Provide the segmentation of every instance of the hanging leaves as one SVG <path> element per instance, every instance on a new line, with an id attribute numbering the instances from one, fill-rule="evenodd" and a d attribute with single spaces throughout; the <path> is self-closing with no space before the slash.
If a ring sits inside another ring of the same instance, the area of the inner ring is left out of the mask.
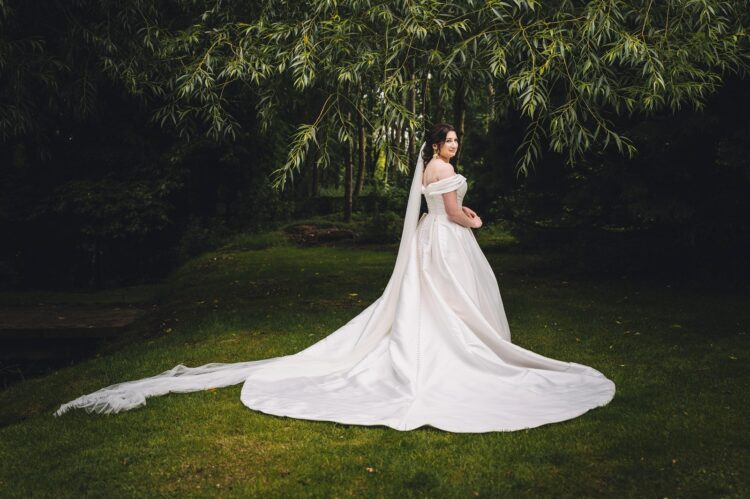
<path id="1" fill-rule="evenodd" d="M 268 130 L 292 97 L 323 96 L 314 124 L 300 116 L 286 163 L 273 173 L 277 189 L 302 166 L 311 143 L 320 149 L 319 164 L 328 163 L 326 144 L 331 141 L 352 141 L 356 124 L 343 117 L 362 114 L 376 146 L 406 170 L 406 145 L 417 143 L 421 127 L 434 119 L 405 104 L 405 94 L 424 99 L 422 82 L 431 78 L 446 103 L 459 78 L 468 97 L 491 86 L 498 90 L 494 105 L 516 110 L 529 124 L 519 151 L 518 172 L 525 175 L 546 149 L 566 154 L 571 165 L 585 152 L 614 145 L 623 154 L 633 155 L 636 146 L 613 126 L 617 115 L 680 109 L 685 104 L 700 109 L 728 72 L 747 74 L 749 14 L 745 0 L 617 0 L 563 1 L 551 3 L 528 0 L 463 1 L 437 5 L 431 0 L 372 3 L 364 0 L 292 2 L 211 3 L 207 9 L 201 2 L 182 0 L 167 8 L 150 0 L 136 0 L 125 8 L 99 0 L 77 0 L 78 9 L 62 7 L 77 22 L 69 22 L 69 39 L 84 41 L 98 57 L 104 72 L 156 106 L 154 119 L 163 126 L 176 127 L 186 139 L 200 133 L 219 139 L 236 137 L 241 125 L 236 115 L 252 102 L 262 130 Z M 0 34 L 0 68 L 14 67 L 28 81 L 36 79 L 46 89 L 54 88 L 58 68 L 34 39 L 20 39 L 11 28 Z M 0 77 L 0 138 L 27 133 L 34 127 L 34 106 L 12 96 L 24 95 L 6 70 Z M 13 28 L 13 12 L 0 1 L 0 27 Z M 92 93 L 90 82 L 81 81 L 82 87 Z"/>

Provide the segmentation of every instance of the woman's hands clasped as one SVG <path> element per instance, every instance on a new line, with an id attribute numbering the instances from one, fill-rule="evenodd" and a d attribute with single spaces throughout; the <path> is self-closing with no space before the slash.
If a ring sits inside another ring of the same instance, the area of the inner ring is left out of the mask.
<path id="1" fill-rule="evenodd" d="M 474 211 L 469 208 L 464 206 L 462 210 L 467 217 L 471 220 L 471 228 L 480 228 L 482 225 L 482 221 L 480 217 Z"/>

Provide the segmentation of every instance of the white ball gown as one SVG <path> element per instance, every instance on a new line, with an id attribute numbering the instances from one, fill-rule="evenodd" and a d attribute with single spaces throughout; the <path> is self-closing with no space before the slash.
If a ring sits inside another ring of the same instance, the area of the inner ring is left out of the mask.
<path id="1" fill-rule="evenodd" d="M 241 401 L 246 407 L 274 415 L 361 425 L 382 425 L 404 431 L 427 425 L 447 431 L 471 433 L 519 430 L 574 418 L 591 409 L 607 404 L 614 396 L 616 385 L 593 367 L 546 358 L 511 343 L 511 335 L 495 275 L 470 230 L 447 219 L 442 194 L 456 190 L 460 206 L 467 190 L 466 178 L 459 174 L 423 186 L 421 152 L 413 178 L 398 256 L 393 273 L 382 295 L 354 318 L 322 340 L 293 355 L 231 364 L 214 363 L 192 368 L 181 365 L 153 377 L 113 385 L 63 404 L 54 414 L 59 415 L 75 407 L 98 413 L 115 413 L 144 405 L 147 397 L 174 392 L 189 392 L 243 383 Z M 429 212 L 419 217 L 421 196 L 425 196 Z"/>

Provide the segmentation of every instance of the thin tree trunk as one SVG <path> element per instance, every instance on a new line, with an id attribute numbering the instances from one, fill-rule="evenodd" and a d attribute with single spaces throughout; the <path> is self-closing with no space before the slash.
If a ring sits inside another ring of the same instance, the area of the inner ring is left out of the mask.
<path id="1" fill-rule="evenodd" d="M 313 192 L 314 174 L 312 170 L 313 166 L 311 148 L 307 151 L 304 162 L 303 167 L 300 172 L 300 177 L 304 180 L 304 184 L 306 191 L 307 197 L 313 197 Z"/>
<path id="2" fill-rule="evenodd" d="M 358 162 L 356 186 L 354 195 L 358 197 L 362 194 L 363 186 L 364 186 L 366 159 L 366 143 L 364 119 L 362 113 L 358 111 Z"/>
<path id="3" fill-rule="evenodd" d="M 386 166 L 389 172 L 388 175 L 388 181 L 392 186 L 396 181 L 397 172 L 396 163 L 393 158 L 393 154 L 388 154 L 387 152 L 386 157 L 387 161 Z M 388 127 L 388 142 L 392 147 L 394 143 L 398 148 L 396 132 L 392 127 Z M 391 150 L 390 146 L 386 151 Z"/>
<path id="4" fill-rule="evenodd" d="M 495 117 L 495 89 L 494 85 L 491 81 L 488 85 L 488 110 L 487 117 L 485 125 L 485 133 L 489 133 L 490 124 L 494 121 Z"/>
<path id="5" fill-rule="evenodd" d="M 458 136 L 460 140 L 463 140 L 464 134 L 465 111 L 464 98 L 464 82 L 463 78 L 459 78 L 455 90 L 453 104 L 454 122 L 453 124 Z M 461 147 L 460 146 L 456 154 L 454 162 L 454 167 L 458 170 L 461 151 Z"/>
<path id="6" fill-rule="evenodd" d="M 92 244 L 91 255 L 91 271 L 89 283 L 89 287 L 98 290 L 102 288 L 102 277 L 100 257 L 101 253 L 99 249 L 99 241 L 97 236 L 95 236 Z"/>
<path id="7" fill-rule="evenodd" d="M 440 78 L 438 74 L 433 76 L 433 77 L 437 91 L 437 95 L 434 104 L 434 109 L 435 123 L 445 123 L 445 110 L 443 105 L 444 101 L 443 91 Z"/>
<path id="8" fill-rule="evenodd" d="M 345 158 L 344 191 L 344 219 L 346 222 L 350 222 L 352 217 L 353 205 L 352 173 L 353 167 L 353 145 L 352 141 L 348 141 L 346 145 Z"/>
<path id="9" fill-rule="evenodd" d="M 316 198 L 319 194 L 319 171 L 317 163 L 317 155 L 315 150 L 311 150 L 309 154 L 310 159 L 311 179 L 311 196 Z"/>
<path id="10" fill-rule="evenodd" d="M 430 97 L 430 93 L 429 80 L 426 73 L 423 77 L 422 82 L 422 113 L 424 122 L 423 123 L 423 129 L 427 130 L 433 123 L 429 117 Z"/>
<path id="11" fill-rule="evenodd" d="M 373 180 L 375 178 L 377 170 L 377 151 L 375 145 L 375 139 L 376 129 L 371 129 L 369 135 L 369 140 L 366 140 L 366 146 L 369 157 L 368 158 L 370 170 Z M 368 96 L 368 108 L 372 109 L 375 105 L 371 96 Z"/>
<path id="12" fill-rule="evenodd" d="M 415 134 L 415 130 L 411 129 L 409 131 L 408 156 L 409 163 L 413 163 L 416 161 L 415 157 L 417 152 L 415 143 L 416 139 Z M 416 87 L 413 83 L 409 92 L 409 109 L 412 114 L 416 116 Z M 416 75 L 412 73 L 411 77 L 413 82 L 416 78 Z"/>
<path id="13" fill-rule="evenodd" d="M 394 132 L 396 135 L 396 149 L 398 156 L 402 156 L 408 151 L 405 143 L 406 139 L 407 124 L 405 122 L 400 124 L 395 122 L 394 127 Z M 406 108 L 409 102 L 409 95 L 408 90 L 405 89 L 402 95 L 400 104 Z M 398 165 L 396 162 L 395 168 L 398 170 Z"/>
<path id="14" fill-rule="evenodd" d="M 366 141 L 366 145 L 368 153 L 369 169 L 373 178 L 375 178 L 376 173 L 377 169 L 377 158 L 378 160 L 377 151 L 375 145 L 374 135 L 374 131 L 370 135 L 370 140 Z"/>

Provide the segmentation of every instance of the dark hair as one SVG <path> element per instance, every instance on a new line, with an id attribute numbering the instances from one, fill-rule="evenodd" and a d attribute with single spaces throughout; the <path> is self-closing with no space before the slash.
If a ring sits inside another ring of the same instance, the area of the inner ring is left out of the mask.
<path id="1" fill-rule="evenodd" d="M 430 131 L 426 134 L 425 145 L 422 155 L 425 166 L 432 158 L 434 153 L 433 149 L 433 145 L 437 144 L 439 149 L 445 141 L 448 133 L 452 131 L 456 131 L 452 125 L 444 123 L 439 123 L 434 125 Z"/>

